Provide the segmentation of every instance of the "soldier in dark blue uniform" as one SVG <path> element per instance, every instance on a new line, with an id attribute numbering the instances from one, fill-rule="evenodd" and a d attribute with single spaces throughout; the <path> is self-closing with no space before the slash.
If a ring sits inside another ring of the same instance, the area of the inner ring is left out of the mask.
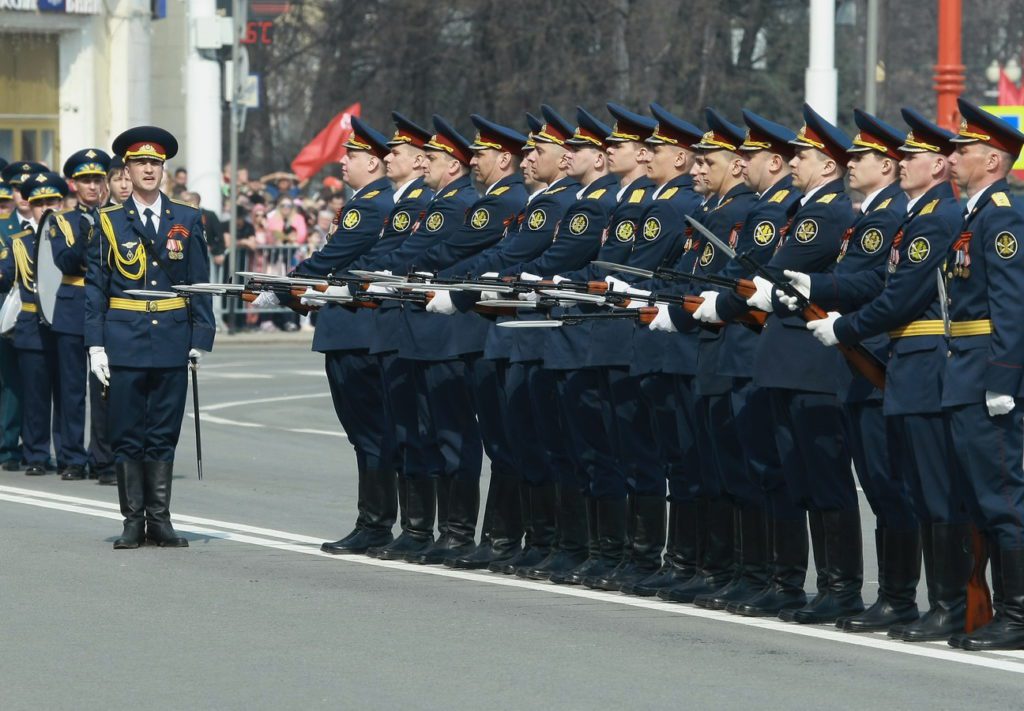
<path id="1" fill-rule="evenodd" d="M 336 413 L 356 453 L 358 476 L 358 514 L 353 530 L 338 541 L 324 543 L 320 549 L 331 554 L 365 553 L 370 547 L 383 546 L 393 541 L 392 528 L 399 514 L 394 432 L 384 402 L 383 378 L 377 357 L 370 353 L 374 330 L 374 317 L 369 309 L 350 310 L 338 305 L 327 305 L 319 310 L 312 348 L 325 355 L 325 367 Z M 373 248 L 394 205 L 392 186 L 385 176 L 384 158 L 389 152 L 388 139 L 358 118 L 353 118 L 353 134 L 345 145 L 347 152 L 342 159 L 343 178 L 356 192 L 340 212 L 324 246 L 296 267 L 295 276 L 324 276 L 347 270 L 356 259 Z"/>
<path id="2" fill-rule="evenodd" d="M 10 338 L 0 338 L 0 463 L 5 471 L 15 471 L 21 469 L 22 453 L 20 443 L 21 421 L 21 382 L 18 376 L 17 355 Z M 13 234 L 22 231 L 17 215 L 16 209 L 18 196 L 16 187 L 7 182 L 0 182 L 0 263 L 9 258 Z M 7 294 L 12 287 L 12 282 L 0 282 L 0 293 Z"/>
<path id="3" fill-rule="evenodd" d="M 1020 254 L 1019 241 L 1024 238 L 1024 215 L 1018 202 L 1010 196 L 1006 177 L 1024 145 L 1024 135 L 1003 121 L 961 98 L 958 103 L 962 118 L 958 134 L 952 140 L 960 145 L 951 159 L 953 178 L 968 197 L 965 225 L 946 263 L 945 276 L 949 285 L 950 354 L 944 371 L 942 404 L 952 432 L 954 453 L 968 483 L 979 518 L 979 524 L 990 539 L 995 616 L 991 622 L 971 633 L 953 635 L 948 644 L 967 650 L 1024 649 L 1024 411 L 1024 301 L 1020 297 L 1024 282 L 1024 255 Z"/>
<path id="4" fill-rule="evenodd" d="M 68 190 L 66 182 L 58 174 L 46 171 L 25 175 L 18 189 L 32 210 L 32 226 L 12 234 L 10 251 L 3 260 L 4 284 L 16 285 L 20 292 L 21 308 L 14 329 L 14 345 L 17 355 L 23 398 L 21 433 L 26 476 L 45 475 L 49 464 L 51 445 L 51 425 L 54 438 L 53 442 L 59 461 L 62 453 L 57 429 L 61 420 L 57 397 L 59 390 L 58 369 L 53 331 L 40 318 L 36 286 L 35 267 L 40 220 L 47 211 L 59 209 Z"/>
<path id="5" fill-rule="evenodd" d="M 90 250 L 86 283 L 85 344 L 89 349 L 91 370 L 102 384 L 109 387 L 109 423 L 121 509 L 125 518 L 123 534 L 114 542 L 114 548 L 136 548 L 145 540 L 163 547 L 183 547 L 189 544 L 172 529 L 169 511 L 174 454 L 180 432 L 187 390 L 187 365 L 212 349 L 215 329 L 210 297 L 139 299 L 125 293 L 132 289 L 170 291 L 173 285 L 209 281 L 209 257 L 198 209 L 170 199 L 159 190 L 165 161 L 177 153 L 177 140 L 165 130 L 145 125 L 121 133 L 113 142 L 113 152 L 122 157 L 133 184 L 133 197 L 122 205 L 101 210 L 95 248 Z"/>
<path id="6" fill-rule="evenodd" d="M 61 474 L 64 480 L 84 479 L 87 456 L 84 445 L 85 431 L 85 402 L 88 367 L 84 342 L 85 298 L 85 274 L 87 269 L 88 251 L 99 228 L 99 212 L 105 193 L 105 180 L 110 158 L 101 149 L 89 148 L 74 153 L 64 162 L 63 175 L 75 184 L 78 206 L 74 209 L 55 214 L 53 234 L 43 236 L 50 239 L 54 262 L 63 274 L 57 297 L 51 329 L 54 334 L 60 386 L 59 390 L 62 452 L 58 453 L 58 459 L 64 468 Z M 93 457 L 93 475 L 102 476 L 100 481 L 105 484 L 114 484 L 113 460 L 105 430 L 106 403 L 99 395 L 101 388 L 93 375 L 93 424 L 90 451 Z M 101 422 L 99 429 L 95 423 L 97 413 Z"/>
<path id="7" fill-rule="evenodd" d="M 450 292 L 438 291 L 425 308 L 428 313 L 450 316 L 450 336 L 441 360 L 431 361 L 424 371 L 431 418 L 445 458 L 444 476 L 439 482 L 439 502 L 447 496 L 447 528 L 435 545 L 413 560 L 424 564 L 439 564 L 471 553 L 475 547 L 475 532 L 479 506 L 479 481 L 482 463 L 481 427 L 501 420 L 497 410 L 485 411 L 477 420 L 477 412 L 495 405 L 478 397 L 479 392 L 492 392 L 496 372 L 494 362 L 482 358 L 490 322 L 475 313 L 458 312 Z M 480 253 L 501 240 L 511 231 L 528 198 L 518 168 L 526 136 L 474 114 L 471 119 L 479 132 L 470 147 L 474 153 L 471 163 L 473 175 L 481 185 L 487 185 L 484 195 L 472 205 L 458 231 L 430 247 L 417 257 L 415 266 L 445 277 L 464 276 Z"/>
<path id="8" fill-rule="evenodd" d="M 883 406 L 892 472 L 907 482 L 921 528 L 930 609 L 916 621 L 915 590 L 920 571 L 919 545 L 910 531 L 885 535 L 899 540 L 881 560 L 886 567 L 879 596 L 884 603 L 840 626 L 851 631 L 888 624 L 889 636 L 907 641 L 944 640 L 965 625 L 966 587 L 970 569 L 969 528 L 965 497 L 941 409 L 946 340 L 936 275 L 960 228 L 961 214 L 948 182 L 952 135 L 910 109 L 902 110 L 911 131 L 902 145 L 901 187 L 909 198 L 907 215 L 891 245 L 887 263 L 872 270 L 791 278 L 824 306 L 844 310 L 846 315 L 830 312 L 828 318 L 807 324 L 824 344 L 853 344 L 888 334 L 890 341 Z M 906 528 L 892 510 L 893 527 Z M 879 484 L 872 483 L 873 498 Z"/>
<path id="9" fill-rule="evenodd" d="M 837 369 L 843 367 L 835 350 L 822 347 L 806 329 L 803 320 L 781 305 L 778 313 L 770 315 L 759 339 L 755 367 L 755 385 L 768 388 L 781 463 L 791 495 L 809 514 L 818 579 L 818 595 L 804 608 L 783 610 L 780 615 L 784 620 L 805 623 L 834 622 L 839 616 L 856 614 L 864 609 L 860 593 L 863 576 L 858 504 L 835 386 Z M 841 249 L 843 235 L 853 222 L 853 213 L 842 183 L 850 139 L 805 104 L 805 124 L 794 141 L 797 151 L 791 163 L 795 186 L 805 192 L 794 215 L 793 226 L 767 267 L 781 278 L 783 269 L 830 271 Z M 763 311 L 773 311 L 772 288 L 766 279 L 754 277 L 759 290 L 747 303 Z M 802 585 L 790 591 L 797 599 L 802 593 Z"/>

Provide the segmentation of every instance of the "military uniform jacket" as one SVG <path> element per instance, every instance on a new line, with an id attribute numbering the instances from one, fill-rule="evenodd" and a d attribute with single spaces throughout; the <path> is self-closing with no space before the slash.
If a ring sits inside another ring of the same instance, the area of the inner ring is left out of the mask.
<path id="1" fill-rule="evenodd" d="M 122 205 L 101 209 L 99 217 L 99 231 L 94 238 L 88 254 L 88 269 L 86 279 L 85 346 L 104 346 L 110 365 L 135 368 L 165 368 L 186 366 L 190 347 L 210 352 L 214 343 L 215 326 L 210 295 L 196 295 L 188 298 L 188 307 L 162 311 L 145 311 L 117 308 L 111 303 L 113 299 L 138 300 L 124 292 L 134 289 L 172 291 L 173 285 L 209 282 L 209 258 L 199 211 L 195 208 L 162 195 L 160 222 L 155 240 L 150 241 L 133 199 Z"/>
<path id="2" fill-rule="evenodd" d="M 963 230 L 954 243 L 954 250 L 947 263 L 947 274 L 952 273 L 949 283 L 949 315 L 954 329 L 945 370 L 942 406 L 947 407 L 984 402 L 986 391 L 1020 397 L 1024 396 L 1024 384 L 1021 377 L 1024 362 L 1024 256 L 1020 253 L 1019 240 L 1024 238 L 1024 217 L 1020 204 L 1011 199 L 1007 182 L 1000 180 L 985 189 L 967 218 Z M 989 322 L 991 333 L 957 336 L 957 329 L 987 331 Z"/>
<path id="3" fill-rule="evenodd" d="M 479 197 L 467 174 L 455 180 L 436 193 L 422 212 L 419 219 L 398 250 L 391 251 L 383 257 L 378 266 L 400 276 L 419 269 L 419 259 L 424 252 L 454 235 L 461 229 L 469 208 Z M 407 359 L 434 361 L 446 360 L 451 349 L 453 324 L 451 317 L 426 312 L 422 306 L 409 303 L 401 303 L 402 325 L 399 341 L 399 356 Z"/>
<path id="4" fill-rule="evenodd" d="M 787 175 L 762 193 L 754 203 L 738 236 L 736 248 L 737 252 L 747 254 L 759 264 L 765 264 L 770 261 L 788 228 L 790 217 L 794 213 L 801 194 L 792 187 L 792 177 Z M 723 338 L 718 360 L 718 373 L 734 378 L 751 378 L 759 332 L 740 323 L 731 323 L 738 316 L 751 310 L 742 297 L 730 290 L 721 293 L 716 303 L 719 315 L 727 325 L 723 329 Z M 736 260 L 731 260 L 720 272 L 723 277 L 750 279 L 753 275 Z"/>
<path id="5" fill-rule="evenodd" d="M 35 285 L 34 258 L 36 251 L 37 234 L 30 228 L 13 232 L 8 238 L 9 248 L 5 247 L 1 250 L 3 283 L 18 289 L 22 304 L 13 331 L 13 344 L 16 349 L 40 351 L 44 349 L 41 330 L 47 327 L 41 323 Z"/>
<path id="6" fill-rule="evenodd" d="M 770 315 L 759 338 L 755 361 L 754 382 L 760 387 L 775 387 L 807 392 L 836 393 L 836 370 L 842 366 L 837 349 L 823 346 L 807 328 L 802 317 L 777 302 L 775 313 Z M 845 231 L 853 223 L 854 215 L 841 178 L 821 186 L 795 214 L 792 227 L 766 268 L 781 278 L 783 270 L 787 269 L 811 273 L 831 270 L 839 253 Z"/>
<path id="7" fill-rule="evenodd" d="M 392 185 L 388 180 L 381 178 L 360 189 L 344 207 L 321 249 L 299 264 L 294 271 L 295 276 L 327 276 L 335 272 L 346 271 L 356 259 L 373 248 L 380 237 L 384 221 L 394 206 Z M 373 335 L 373 316 L 368 309 L 350 310 L 334 304 L 322 307 L 318 314 L 312 347 L 315 352 L 369 349 Z"/>
<path id="8" fill-rule="evenodd" d="M 666 183 L 650 202 L 639 220 L 634 246 L 627 264 L 639 268 L 650 270 L 673 265 L 684 270 L 693 270 L 692 230 L 684 219 L 685 215 L 697 215 L 701 206 L 701 198 L 692 190 L 692 178 L 685 174 Z M 633 358 L 630 364 L 630 372 L 634 375 L 661 372 L 695 375 L 697 360 L 697 339 L 695 333 L 670 333 L 651 331 L 648 327 L 633 323 Z M 640 282 L 637 278 L 626 275 L 615 275 L 626 281 L 635 281 L 640 288 L 657 288 L 657 284 Z"/>
<path id="9" fill-rule="evenodd" d="M 919 320 L 942 323 L 936 277 L 962 223 L 961 213 L 949 183 L 942 183 L 925 192 L 906 216 L 890 247 L 887 263 L 871 270 L 812 276 L 811 298 L 824 308 L 835 309 L 848 313 L 835 322 L 835 333 L 840 342 L 851 345 L 885 334 Z M 942 374 L 946 359 L 946 338 L 940 333 L 906 336 L 890 340 L 884 397 L 885 415 L 940 413 L 943 387 Z"/>
<path id="10" fill-rule="evenodd" d="M 99 233 L 99 211 L 80 206 L 75 209 L 54 214 L 50 236 L 54 263 L 65 276 L 58 290 L 51 330 L 58 333 L 84 335 L 85 305 L 85 278 L 88 260 L 88 251 L 93 245 L 95 235 Z"/>
<path id="11" fill-rule="evenodd" d="M 376 270 L 387 268 L 381 265 L 386 255 L 399 249 L 406 237 L 411 234 L 422 213 L 433 197 L 433 193 L 425 184 L 421 176 L 412 181 L 398 199 L 385 221 L 381 234 L 371 249 L 352 262 L 347 269 Z M 392 300 L 383 300 L 377 309 L 370 311 L 372 324 L 370 350 L 372 354 L 397 351 L 400 347 L 404 325 L 400 302 Z"/>

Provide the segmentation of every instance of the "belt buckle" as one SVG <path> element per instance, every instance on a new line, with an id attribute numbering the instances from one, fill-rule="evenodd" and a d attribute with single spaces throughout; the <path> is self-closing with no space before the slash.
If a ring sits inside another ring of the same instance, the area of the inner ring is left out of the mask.
<path id="1" fill-rule="evenodd" d="M 148 301 L 146 311 L 152 313 L 158 311 L 158 301 Z"/>

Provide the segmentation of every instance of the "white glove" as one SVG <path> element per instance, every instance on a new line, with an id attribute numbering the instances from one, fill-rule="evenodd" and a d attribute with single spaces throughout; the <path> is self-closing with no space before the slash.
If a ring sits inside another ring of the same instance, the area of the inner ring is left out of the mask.
<path id="1" fill-rule="evenodd" d="M 424 309 L 428 312 L 446 315 L 451 315 L 455 313 L 457 309 L 454 305 L 449 291 L 438 291 L 434 293 L 433 298 L 428 301 Z"/>
<path id="2" fill-rule="evenodd" d="M 481 291 L 481 300 L 496 300 L 502 297 L 496 291 Z M 500 275 L 496 272 L 492 271 L 493 272 L 488 272 L 481 275 L 481 279 L 498 279 Z"/>
<path id="3" fill-rule="evenodd" d="M 536 302 L 541 298 L 541 294 L 537 291 L 528 291 L 526 292 L 522 292 L 518 294 L 518 299 L 523 301 Z"/>
<path id="4" fill-rule="evenodd" d="M 839 312 L 830 311 L 825 318 L 818 320 L 807 322 L 806 328 L 812 332 L 815 338 L 825 346 L 833 346 L 837 345 L 839 341 L 835 334 L 834 324 L 840 317 Z"/>
<path id="5" fill-rule="evenodd" d="M 773 311 L 771 298 L 772 284 L 768 280 L 758 276 L 754 276 L 753 280 L 757 289 L 754 295 L 749 298 L 746 303 L 753 308 L 769 313 Z"/>
<path id="6" fill-rule="evenodd" d="M 394 291 L 393 287 L 386 286 L 384 283 L 373 282 L 375 283 L 370 283 L 366 290 L 367 293 L 376 294 L 386 294 L 391 293 Z M 348 289 L 346 285 L 346 295 L 349 295 Z"/>
<path id="7" fill-rule="evenodd" d="M 991 417 L 995 417 L 1007 414 L 1015 408 L 1015 399 L 1010 395 L 1002 394 L 986 390 L 985 396 L 988 413 Z"/>
<path id="8" fill-rule="evenodd" d="M 90 369 L 102 385 L 109 386 L 110 374 L 108 358 L 103 346 L 91 346 L 89 350 Z"/>
<path id="9" fill-rule="evenodd" d="M 563 281 L 570 281 L 567 278 L 560 275 L 553 275 L 552 280 L 556 285 L 562 282 Z"/>
<path id="10" fill-rule="evenodd" d="M 696 319 L 708 323 L 716 323 L 721 321 L 717 311 L 717 301 L 719 294 L 717 291 L 709 290 L 701 293 L 700 296 L 703 300 L 703 303 L 699 305 L 692 315 Z"/>
<path id="11" fill-rule="evenodd" d="M 496 279 L 500 276 L 498 272 L 493 271 L 481 274 L 481 278 L 488 279 Z"/>
<path id="12" fill-rule="evenodd" d="M 543 277 L 526 272 L 521 272 L 518 279 L 525 281 L 541 281 Z"/>
<path id="13" fill-rule="evenodd" d="M 199 367 L 199 363 L 201 359 L 205 353 L 205 351 L 195 348 L 191 348 L 189 352 L 188 357 L 190 361 L 194 361 L 194 367 L 197 368 Z"/>
<path id="14" fill-rule="evenodd" d="M 630 289 L 630 285 L 626 282 L 619 279 L 613 276 L 606 276 L 605 281 L 609 286 L 609 290 L 614 292 L 627 293 Z"/>
<path id="15" fill-rule="evenodd" d="M 653 331 L 676 332 L 677 330 L 669 315 L 668 306 L 660 303 L 655 305 L 658 310 L 657 314 L 649 325 L 649 328 Z"/>
<path id="16" fill-rule="evenodd" d="M 324 304 L 324 302 L 318 298 L 323 294 L 307 286 L 306 291 L 300 296 L 300 305 L 317 307 Z"/>
<path id="17" fill-rule="evenodd" d="M 805 297 L 810 298 L 811 281 L 809 275 L 799 272 L 788 270 L 784 270 L 784 274 L 788 279 L 793 287 Z M 776 290 L 776 296 L 782 304 L 786 306 L 792 311 L 798 310 L 799 306 L 795 297 L 786 294 L 780 290 Z"/>
<path id="18" fill-rule="evenodd" d="M 323 294 L 335 297 L 351 297 L 351 292 L 348 285 L 331 285 L 327 287 Z M 321 292 L 314 292 L 317 294 Z"/>
<path id="19" fill-rule="evenodd" d="M 255 307 L 272 307 L 280 304 L 280 300 L 274 292 L 270 291 L 261 291 L 254 301 L 250 303 Z"/>

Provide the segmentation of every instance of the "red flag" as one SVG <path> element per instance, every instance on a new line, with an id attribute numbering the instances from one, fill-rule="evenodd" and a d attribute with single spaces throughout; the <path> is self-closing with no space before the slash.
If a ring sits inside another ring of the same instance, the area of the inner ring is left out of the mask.
<path id="1" fill-rule="evenodd" d="M 1001 69 L 998 84 L 998 102 L 1000 106 L 1015 106 L 1024 105 L 1024 87 L 1019 87 L 1007 77 L 1005 71 Z"/>
<path id="2" fill-rule="evenodd" d="M 301 179 L 307 179 L 314 175 L 326 164 L 339 161 L 346 151 L 344 144 L 352 134 L 351 117 L 360 115 L 361 106 L 358 102 L 351 105 L 335 116 L 323 130 L 301 150 L 291 164 L 292 171 Z"/>

